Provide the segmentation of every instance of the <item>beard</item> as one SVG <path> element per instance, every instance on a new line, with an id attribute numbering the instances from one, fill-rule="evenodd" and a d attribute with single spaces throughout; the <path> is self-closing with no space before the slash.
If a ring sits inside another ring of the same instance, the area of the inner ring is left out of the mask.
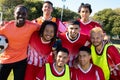
<path id="1" fill-rule="evenodd" d="M 17 28 L 18 27 L 20 27 L 24 26 L 25 22 L 21 23 L 16 23 Z"/>
<path id="2" fill-rule="evenodd" d="M 92 44 L 96 47 L 97 47 L 101 45 L 102 44 L 102 40 L 101 42 L 97 42 L 97 44 Z"/>
<path id="3" fill-rule="evenodd" d="M 25 18 L 16 18 L 16 26 L 18 27 L 20 27 L 24 26 L 25 22 Z"/>
<path id="4" fill-rule="evenodd" d="M 62 66 L 57 66 L 60 68 L 62 68 Z"/>

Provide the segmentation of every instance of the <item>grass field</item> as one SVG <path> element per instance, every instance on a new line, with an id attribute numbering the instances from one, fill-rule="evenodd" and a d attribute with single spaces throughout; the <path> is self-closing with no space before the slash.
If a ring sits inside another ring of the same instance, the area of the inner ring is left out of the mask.
<path id="1" fill-rule="evenodd" d="M 13 72 L 11 70 L 10 76 L 9 74 L 8 80 L 13 80 Z M 120 44 L 114 44 L 119 50 L 120 53 Z"/>

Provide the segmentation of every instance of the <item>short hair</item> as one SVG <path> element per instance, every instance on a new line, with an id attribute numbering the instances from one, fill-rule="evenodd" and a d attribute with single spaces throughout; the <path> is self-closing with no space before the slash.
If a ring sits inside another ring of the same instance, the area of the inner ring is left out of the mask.
<path id="1" fill-rule="evenodd" d="M 79 51 L 86 51 L 90 56 L 91 54 L 91 49 L 90 48 L 86 46 L 83 46 L 79 48 Z"/>
<path id="2" fill-rule="evenodd" d="M 43 4 L 47 3 L 51 5 L 53 8 L 53 3 L 49 1 L 45 1 Z"/>
<path id="3" fill-rule="evenodd" d="M 39 29 L 39 34 L 42 38 L 43 34 L 43 33 L 47 25 L 52 25 L 54 28 L 54 36 L 52 40 L 50 41 L 54 41 L 55 37 L 56 39 L 57 31 L 58 27 L 56 23 L 48 20 L 45 20 L 42 24 L 40 30 Z"/>
<path id="4" fill-rule="evenodd" d="M 57 50 L 57 53 L 55 54 L 58 54 L 58 52 L 61 52 L 59 51 L 64 52 L 68 55 L 69 55 L 69 52 L 67 48 L 61 47 Z"/>
<path id="5" fill-rule="evenodd" d="M 88 8 L 91 14 L 92 12 L 91 5 L 87 3 L 86 4 L 82 3 L 81 4 L 78 10 L 78 14 L 79 12 L 80 14 L 81 8 Z"/>
<path id="6" fill-rule="evenodd" d="M 24 8 L 28 14 L 28 10 L 24 5 L 20 4 L 21 5 L 17 5 L 14 10 L 14 13 L 18 7 Z"/>
<path id="7" fill-rule="evenodd" d="M 90 32 L 90 35 L 92 35 L 92 33 L 99 33 L 103 35 L 104 35 L 103 30 L 99 27 L 95 26 L 97 27 L 93 28 Z"/>
<path id="8" fill-rule="evenodd" d="M 79 25 L 80 27 L 80 22 L 77 20 L 69 20 L 68 23 L 68 25 Z"/>

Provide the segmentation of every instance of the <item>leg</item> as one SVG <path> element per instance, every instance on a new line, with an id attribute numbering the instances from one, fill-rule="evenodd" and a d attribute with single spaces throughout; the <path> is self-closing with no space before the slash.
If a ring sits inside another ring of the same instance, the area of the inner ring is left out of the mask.
<path id="1" fill-rule="evenodd" d="M 27 64 L 26 72 L 25 75 L 25 79 L 23 80 L 34 80 L 36 77 L 41 68 L 41 67 L 36 66 Z"/>
<path id="2" fill-rule="evenodd" d="M 14 62 L 13 70 L 14 76 L 14 80 L 24 80 L 24 78 L 26 67 L 27 62 L 26 59 L 15 63 Z"/>
<path id="3" fill-rule="evenodd" d="M 12 68 L 12 64 L 0 64 L 0 80 L 7 80 L 8 76 L 10 73 Z"/>

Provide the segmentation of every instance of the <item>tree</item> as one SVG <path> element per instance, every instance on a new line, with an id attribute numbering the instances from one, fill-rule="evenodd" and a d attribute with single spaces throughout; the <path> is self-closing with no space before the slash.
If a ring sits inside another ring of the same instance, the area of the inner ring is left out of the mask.
<path id="1" fill-rule="evenodd" d="M 114 22 L 113 27 L 111 32 L 115 35 L 119 35 L 120 38 L 120 16 L 116 16 Z"/>
<path id="2" fill-rule="evenodd" d="M 13 14 L 14 8 L 16 5 L 24 3 L 24 0 L 0 0 L 0 8 L 1 6 L 0 11 L 3 12 L 3 16 L 5 20 L 9 20 L 14 19 Z"/>
<path id="3" fill-rule="evenodd" d="M 117 12 L 111 9 L 105 9 L 96 13 L 93 17 L 95 20 L 100 21 L 102 23 L 103 29 L 107 34 L 112 35 L 115 33 L 116 34 L 114 31 L 117 29 L 113 27 L 116 27 L 116 26 L 118 27 L 118 26 L 120 26 L 120 24 L 118 24 L 118 20 L 117 21 L 115 21 L 119 15 L 120 16 Z M 114 29 L 113 28 L 114 28 Z M 112 30 L 113 29 L 113 30 Z M 116 32 L 117 32 L 117 31 Z M 113 33 L 114 32 L 114 33 Z"/>
<path id="4" fill-rule="evenodd" d="M 28 19 L 31 20 L 35 19 L 40 16 L 42 16 L 42 12 L 41 8 L 42 10 L 43 0 L 0 0 L 0 5 L 2 6 L 0 11 L 4 12 L 4 16 L 3 16 L 5 20 L 9 20 L 14 19 L 13 13 L 14 11 L 14 7 L 18 5 L 18 4 L 22 4 L 26 6 L 28 9 L 28 14 L 29 12 L 28 17 Z M 64 9 L 63 20 L 64 21 L 66 21 L 71 19 L 75 19 L 80 16 L 78 14 L 74 12 L 69 10 L 70 9 Z M 59 8 L 54 8 L 54 10 L 52 16 L 59 18 L 61 17 L 61 10 L 63 9 Z"/>

